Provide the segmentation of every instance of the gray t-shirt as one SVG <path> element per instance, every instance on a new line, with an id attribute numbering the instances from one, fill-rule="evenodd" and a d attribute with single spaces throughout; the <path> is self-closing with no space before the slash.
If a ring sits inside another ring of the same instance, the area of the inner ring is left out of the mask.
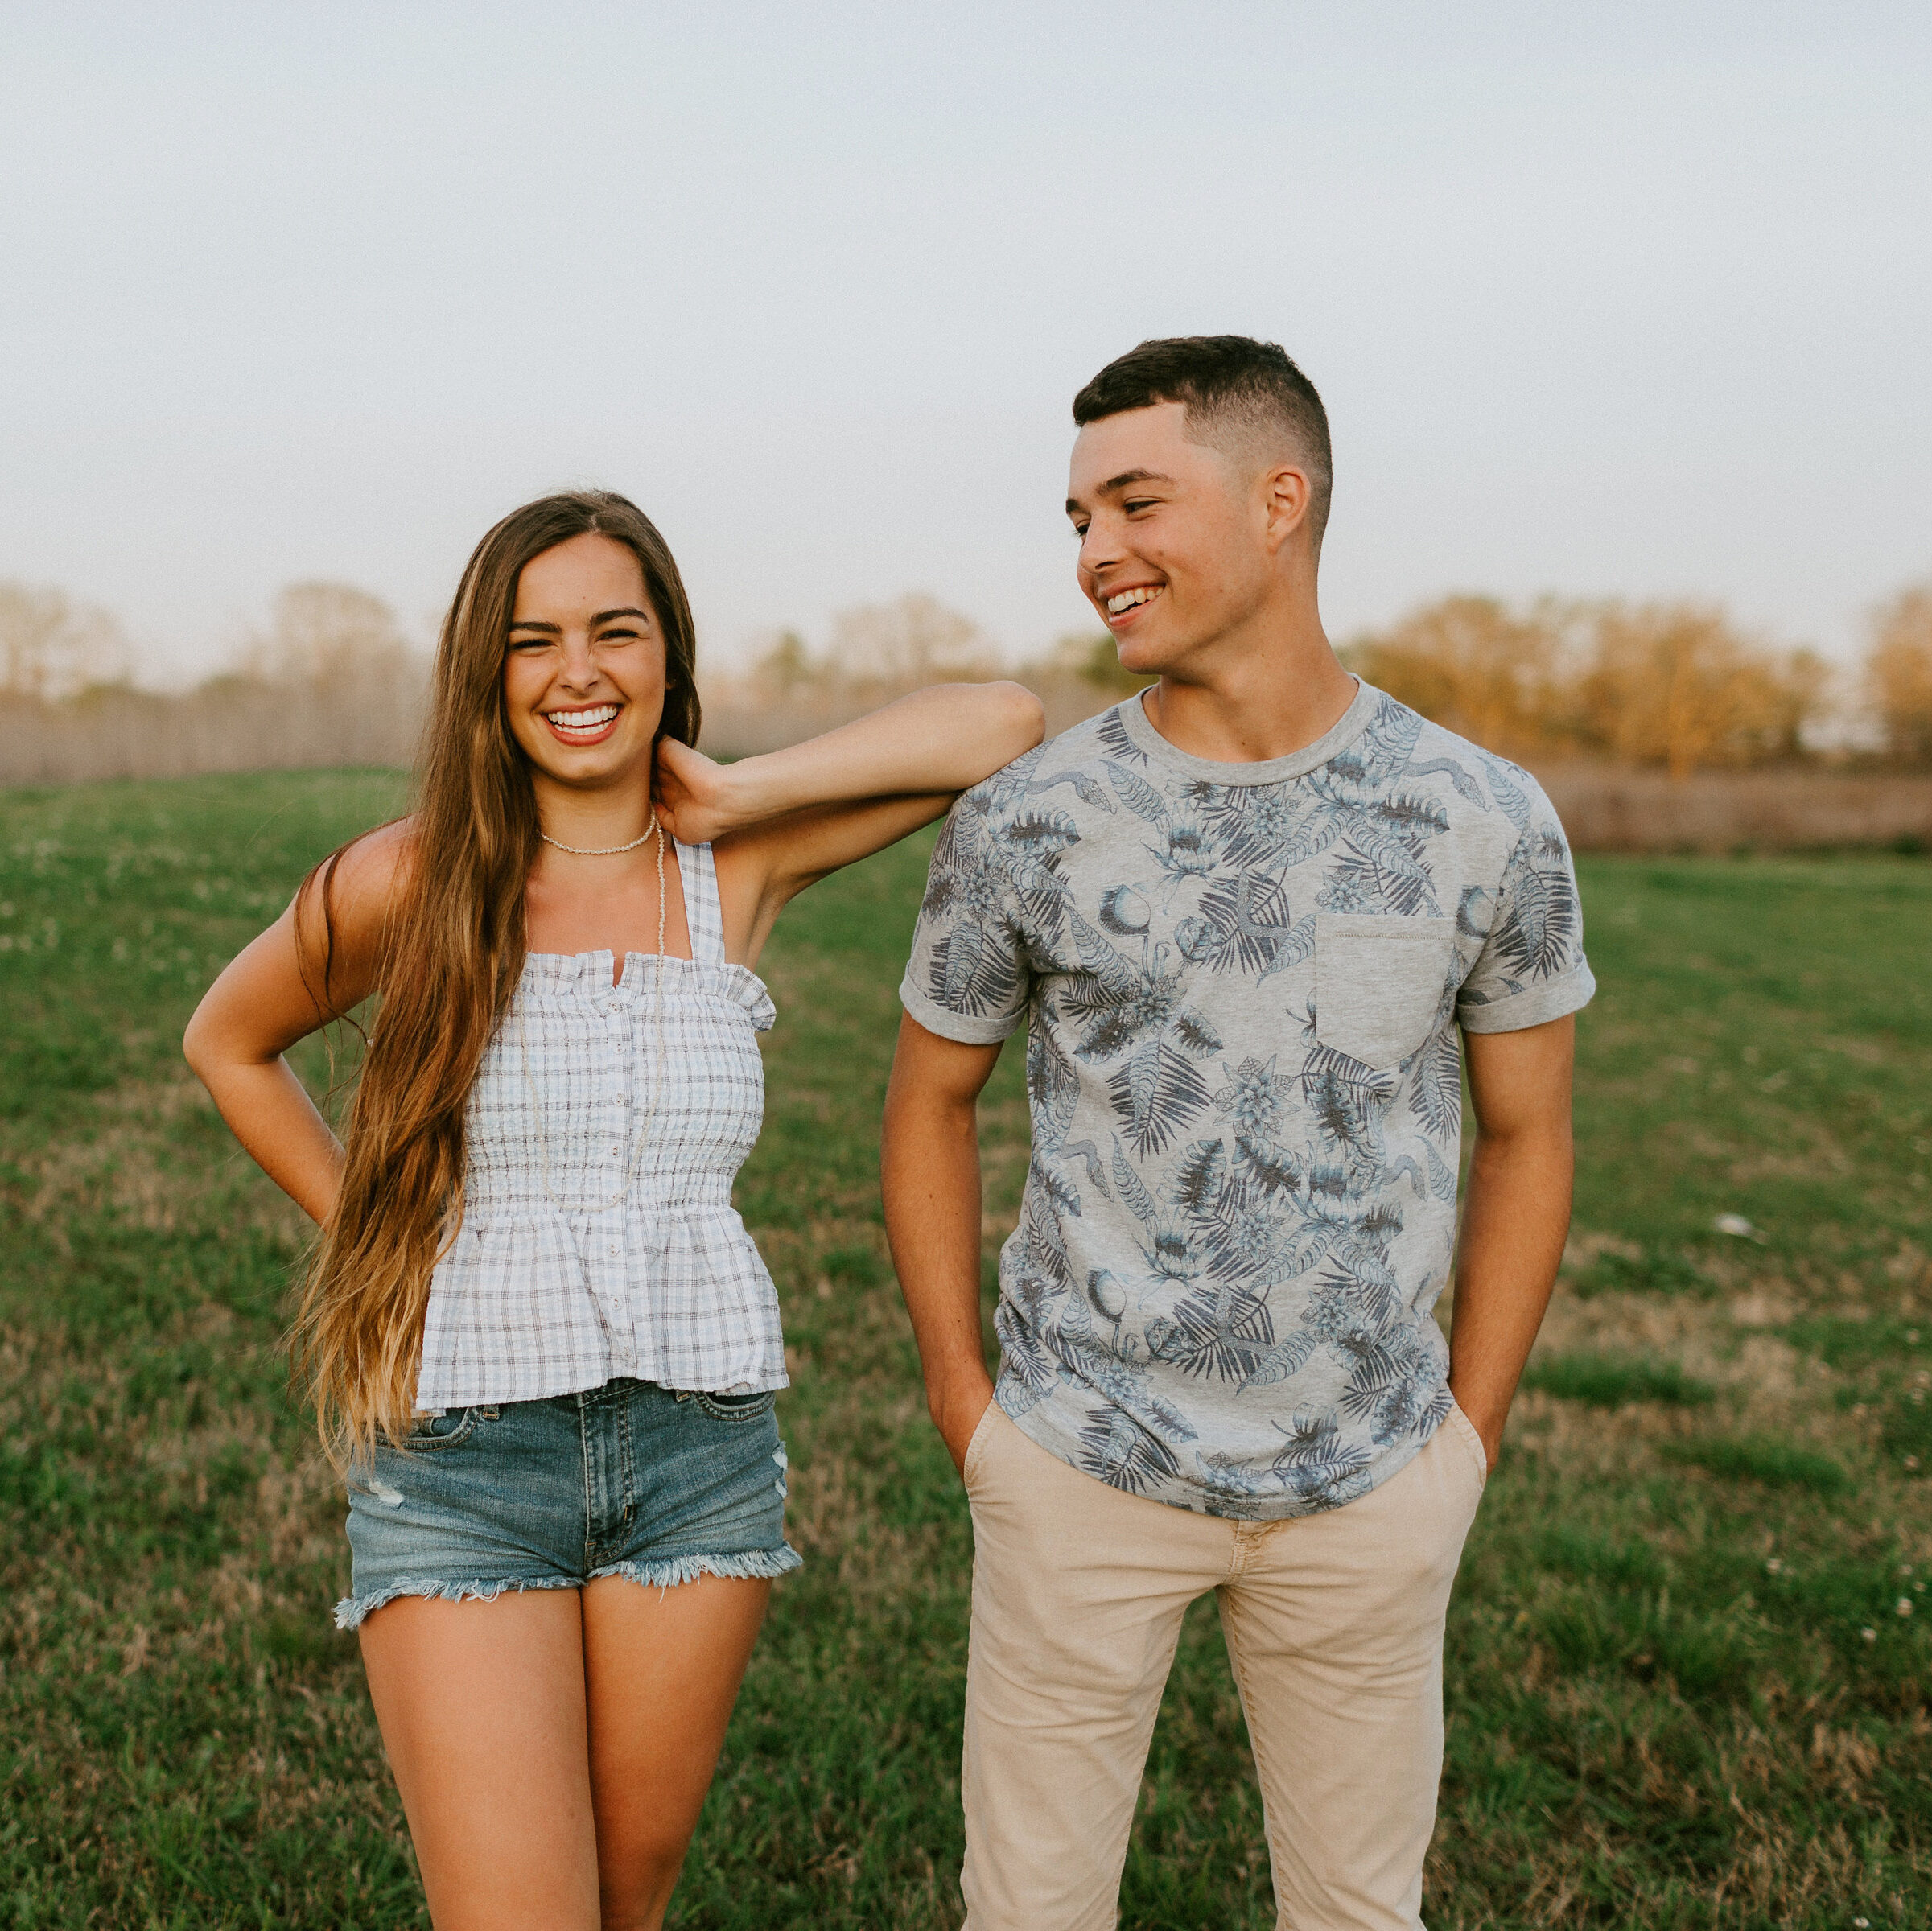
<path id="1" fill-rule="evenodd" d="M 1136 697 L 1025 756 L 958 800 L 937 846 L 901 999 L 933 1033 L 970 1044 L 1003 1040 L 1026 1016 L 1032 1151 L 1019 1225 L 1001 1252 L 998 1400 L 1022 1430 L 1060 1459 L 1119 1488 L 1216 1516 L 1267 1519 L 1331 1509 L 1378 1486 L 1419 1452 L 1449 1411 L 1446 1347 L 1430 1311 L 1448 1278 L 1455 1237 L 1461 1093 L 1458 1033 L 1521 1030 L 1576 1011 L 1593 994 L 1569 852 L 1554 811 L 1530 776 L 1364 684 L 1342 719 L 1318 742 L 1285 759 L 1230 765 L 1185 755 L 1158 735 Z"/>

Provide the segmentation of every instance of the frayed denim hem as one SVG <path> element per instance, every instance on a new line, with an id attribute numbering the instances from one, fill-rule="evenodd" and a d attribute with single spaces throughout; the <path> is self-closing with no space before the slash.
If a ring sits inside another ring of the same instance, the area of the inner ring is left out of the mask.
<path id="1" fill-rule="evenodd" d="M 694 1581 L 706 1574 L 728 1579 L 771 1579 L 801 1567 L 803 1558 L 787 1543 L 777 1549 L 731 1554 L 693 1554 L 644 1562 L 626 1562 L 605 1566 L 591 1572 L 589 1581 L 615 1575 L 661 1591 Z"/>
<path id="2" fill-rule="evenodd" d="M 340 1631 L 356 1631 L 371 1613 L 404 1596 L 439 1599 L 453 1601 L 492 1601 L 505 1591 L 580 1587 L 582 1583 L 572 1578 L 553 1577 L 526 1579 L 443 1581 L 407 1579 L 365 1597 L 346 1599 L 336 1604 L 334 1612 L 336 1625 Z"/>
<path id="3" fill-rule="evenodd" d="M 693 1554 L 650 1562 L 626 1562 L 601 1567 L 583 1579 L 559 1577 L 504 1580 L 475 1579 L 454 1582 L 407 1579 L 362 1598 L 345 1599 L 336 1606 L 334 1616 L 337 1629 L 352 1632 L 376 1611 L 404 1596 L 461 1601 L 492 1601 L 505 1591 L 580 1587 L 587 1582 L 616 1575 L 662 1591 L 711 1575 L 729 1579 L 773 1579 L 801 1567 L 803 1558 L 787 1543 L 777 1549 L 730 1554 Z"/>

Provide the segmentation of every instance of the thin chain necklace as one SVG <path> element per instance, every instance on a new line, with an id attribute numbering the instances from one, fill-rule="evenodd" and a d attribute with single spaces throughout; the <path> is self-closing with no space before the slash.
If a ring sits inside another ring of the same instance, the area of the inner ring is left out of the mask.
<path id="1" fill-rule="evenodd" d="M 627 851 L 654 837 L 659 904 L 653 1022 L 655 1051 L 649 1105 L 635 1127 L 632 1153 L 620 1191 L 610 1198 L 594 1206 L 571 1208 L 558 1200 L 552 1188 L 547 1138 L 542 1099 L 531 1073 L 521 989 L 517 998 L 517 1024 L 523 1077 L 530 1103 L 538 1143 L 541 1180 L 546 1196 L 560 1213 L 604 1212 L 624 1204 L 632 1188 L 661 1097 L 664 1073 L 664 1039 L 663 990 L 666 920 L 665 841 L 660 823 L 653 810 L 651 829 L 634 845 L 612 849 Z M 600 851 L 576 855 L 611 855 Z"/>

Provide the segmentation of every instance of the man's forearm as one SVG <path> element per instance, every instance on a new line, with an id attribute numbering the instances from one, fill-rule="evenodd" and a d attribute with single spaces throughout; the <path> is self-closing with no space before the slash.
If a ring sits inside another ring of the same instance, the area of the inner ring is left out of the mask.
<path id="1" fill-rule="evenodd" d="M 932 1416 L 958 1464 L 991 1394 L 981 1332 L 980 1291 L 981 1180 L 975 1106 L 924 1093 L 908 1097 L 896 1092 L 888 1097 L 882 1144 L 882 1185 L 888 1239 L 917 1343 Z"/>
<path id="2" fill-rule="evenodd" d="M 1572 1175 L 1572 1144 L 1567 1131 L 1477 1140 L 1458 1243 L 1451 1342 L 1451 1386 L 1456 1400 L 1482 1437 L 1493 1466 L 1497 1457 L 1509 1408 L 1551 1295 L 1569 1222 Z"/>

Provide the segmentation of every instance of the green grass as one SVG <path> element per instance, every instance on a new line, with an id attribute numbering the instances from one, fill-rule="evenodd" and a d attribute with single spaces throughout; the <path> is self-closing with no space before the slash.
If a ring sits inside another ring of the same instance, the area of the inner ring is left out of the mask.
<path id="1" fill-rule="evenodd" d="M 1604 990 L 1580 1028 L 1578 1211 L 1565 1279 L 1469 1545 L 1449 1620 L 1448 1764 L 1426 1910 L 1431 1927 L 1932 1927 L 1931 1458 L 1926 1395 L 1932 1380 L 1932 867 L 1906 858 L 1594 861 L 1584 868 L 1592 957 Z M 299 1221 L 238 1155 L 178 1059 L 179 1030 L 200 989 L 332 842 L 395 808 L 393 779 L 339 773 L 95 787 L 0 800 L 0 1926 L 382 1926 L 426 1922 L 355 1655 L 327 1616 L 348 1578 L 340 1500 L 286 1398 L 275 1345 Z M 875 1122 L 925 846 L 918 841 L 817 889 L 788 914 L 767 966 L 779 1003 L 767 1129 L 738 1195 L 781 1284 L 795 1385 L 781 1407 L 796 1473 L 790 1527 L 808 1567 L 780 1585 L 673 1916 L 687 1928 L 956 1926 L 957 1770 L 970 1545 L 958 1484 L 927 1423 L 878 1221 Z M 1123 1889 L 1126 1926 L 1249 1931 L 1272 1924 L 1258 1800 L 1210 1604 L 1190 1614 L 1155 1740 Z M 1025 1117 L 1015 1053 L 988 1093 L 988 1270 L 1024 1175 Z M 1743 1215 L 1761 1241 L 1716 1232 L 1719 1214 Z"/>
<path id="2" fill-rule="evenodd" d="M 1796 1446 L 1780 1435 L 1764 1435 L 1736 1439 L 1714 1438 L 1663 1443 L 1662 1451 L 1670 1461 L 1703 1468 L 1733 1480 L 1748 1480 L 1769 1485 L 1809 1488 L 1822 1495 L 1835 1495 L 1850 1485 L 1851 1476 L 1844 1464 L 1835 1457 Z"/>
<path id="3" fill-rule="evenodd" d="M 1716 1390 L 1712 1384 L 1687 1374 L 1675 1361 L 1588 1353 L 1570 1354 L 1547 1353 L 1531 1365 L 1524 1376 L 1523 1385 L 1564 1399 L 1613 1408 L 1640 1402 L 1658 1402 L 1683 1405 L 1701 1405 L 1714 1399 Z"/>

